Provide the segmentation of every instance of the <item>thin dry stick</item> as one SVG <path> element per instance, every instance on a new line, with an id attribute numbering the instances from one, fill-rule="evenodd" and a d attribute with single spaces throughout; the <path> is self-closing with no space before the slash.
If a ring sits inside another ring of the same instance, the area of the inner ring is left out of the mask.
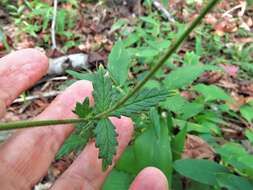
<path id="1" fill-rule="evenodd" d="M 168 20 L 168 21 L 173 22 L 175 22 L 174 18 L 172 16 L 167 10 L 159 1 L 155 0 L 153 2 L 153 4 L 156 8 L 157 9 L 163 13 Z"/>
<path id="2" fill-rule="evenodd" d="M 53 16 L 51 28 L 51 33 L 52 45 L 52 49 L 56 49 L 57 48 L 55 34 L 56 19 L 57 17 L 57 9 L 58 1 L 56 0 L 54 0 L 54 3 Z"/>
<path id="3" fill-rule="evenodd" d="M 13 101 L 15 102 L 12 103 L 23 103 L 23 102 L 35 100 L 41 98 L 47 98 L 54 97 L 61 93 L 60 91 L 53 91 L 51 92 L 47 92 L 40 95 L 34 95 L 23 98 L 19 98 Z"/>

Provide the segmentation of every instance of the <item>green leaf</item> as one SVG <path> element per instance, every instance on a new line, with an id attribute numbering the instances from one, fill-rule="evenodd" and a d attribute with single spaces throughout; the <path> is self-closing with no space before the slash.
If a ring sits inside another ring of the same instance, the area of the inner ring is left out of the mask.
<path id="1" fill-rule="evenodd" d="M 247 0 L 247 5 L 249 6 L 253 5 L 253 0 Z"/>
<path id="2" fill-rule="evenodd" d="M 128 20 L 126 19 L 120 19 L 115 23 L 113 24 L 111 28 L 111 32 L 113 32 L 117 30 L 122 28 L 122 27 L 128 23 Z"/>
<path id="3" fill-rule="evenodd" d="M 108 68 L 111 75 L 114 79 L 119 85 L 123 85 L 126 81 L 128 77 L 128 69 L 130 65 L 130 62 L 131 60 L 127 50 L 126 50 L 122 41 L 118 41 L 114 46 L 109 56 L 109 64 Z"/>
<path id="4" fill-rule="evenodd" d="M 56 32 L 59 33 L 63 32 L 65 31 L 65 27 L 66 11 L 63 9 L 62 9 L 57 12 L 56 27 Z"/>
<path id="5" fill-rule="evenodd" d="M 159 25 L 159 22 L 151 17 L 152 16 L 141 16 L 140 19 L 145 22 L 153 25 Z"/>
<path id="6" fill-rule="evenodd" d="M 187 125 L 173 138 L 171 143 L 173 156 L 173 160 L 177 160 L 181 158 L 181 155 L 184 149 L 185 142 L 187 133 Z"/>
<path id="7" fill-rule="evenodd" d="M 68 70 L 65 72 L 77 79 L 82 80 L 86 80 L 93 81 L 94 79 L 95 78 L 93 73 L 82 73 L 70 70 Z"/>
<path id="8" fill-rule="evenodd" d="M 74 151 L 77 152 L 83 149 L 88 142 L 92 134 L 92 132 L 90 126 L 92 125 L 91 123 L 87 124 L 80 123 L 76 128 L 76 131 L 72 133 L 64 143 L 63 145 L 58 152 L 56 156 L 56 159 L 59 159 L 64 156 Z"/>
<path id="9" fill-rule="evenodd" d="M 206 67 L 205 66 L 197 65 L 186 65 L 188 66 L 184 66 L 172 71 L 165 79 L 164 83 L 168 89 L 173 89 L 182 88 L 191 84 L 195 80 L 203 73 L 206 71 Z"/>
<path id="10" fill-rule="evenodd" d="M 134 148 L 134 152 L 136 161 L 135 164 L 138 168 L 139 170 L 137 171 L 141 171 L 144 168 L 149 166 L 153 166 L 159 168 L 166 176 L 169 182 L 171 181 L 172 169 L 172 155 L 171 151 L 170 140 L 171 140 L 169 135 L 168 128 L 164 123 L 161 123 L 161 126 L 160 137 L 158 140 L 155 129 L 153 127 L 149 127 L 139 136 L 136 139 L 133 146 Z"/>
<path id="11" fill-rule="evenodd" d="M 209 160 L 193 159 L 185 159 L 183 160 L 178 160 L 174 162 L 174 169 L 179 173 L 184 176 L 201 183 L 209 185 L 216 185 L 217 183 L 216 179 L 216 175 L 220 173 L 228 173 L 228 170 L 224 167 L 214 162 Z"/>
<path id="12" fill-rule="evenodd" d="M 221 188 L 225 188 L 229 190 L 248 190 L 253 189 L 253 186 L 251 182 L 245 178 L 243 177 L 238 176 L 231 174 L 227 174 L 221 173 L 223 174 L 216 174 L 218 184 Z"/>
<path id="13" fill-rule="evenodd" d="M 90 112 L 91 114 L 92 109 L 89 104 L 89 99 L 90 98 L 86 97 L 83 103 L 78 102 L 77 104 L 76 102 L 76 106 L 74 112 L 76 114 L 81 118 L 85 118 Z"/>
<path id="14" fill-rule="evenodd" d="M 205 101 L 223 100 L 227 101 L 232 100 L 231 97 L 226 94 L 223 89 L 220 88 L 214 85 L 207 85 L 203 84 L 199 84 L 195 86 L 194 85 L 193 89 L 204 96 L 205 97 Z"/>
<path id="15" fill-rule="evenodd" d="M 126 172 L 131 174 L 136 175 L 138 174 L 139 170 L 138 168 L 140 168 L 136 163 L 136 156 L 134 150 L 133 145 L 131 145 L 127 147 L 123 154 L 117 162 L 116 166 L 115 166 L 118 170 Z M 130 166 L 132 167 L 129 167 Z"/>
<path id="16" fill-rule="evenodd" d="M 191 103 L 189 103 L 185 104 L 180 117 L 185 120 L 189 119 L 190 118 L 195 116 L 204 110 L 204 105 L 202 104 L 197 103 L 193 102 Z"/>
<path id="17" fill-rule="evenodd" d="M 102 189 L 103 190 L 128 190 L 130 186 L 133 179 L 133 177 L 127 173 L 113 169 L 110 173 L 108 177 L 107 177 Z"/>
<path id="18" fill-rule="evenodd" d="M 198 65 L 199 63 L 199 56 L 197 55 L 193 52 L 187 52 L 184 56 L 184 64 L 191 65 Z"/>
<path id="19" fill-rule="evenodd" d="M 161 125 L 160 124 L 160 117 L 158 111 L 154 108 L 152 108 L 149 113 L 149 117 L 151 121 L 152 125 L 154 128 L 157 138 L 160 138 Z"/>
<path id="20" fill-rule="evenodd" d="M 140 91 L 135 95 L 132 97 L 118 109 L 116 110 L 114 114 L 117 115 L 123 115 L 128 116 L 134 113 L 138 113 L 149 110 L 152 107 L 157 105 L 162 101 L 163 101 L 167 98 L 168 94 L 168 91 L 166 90 L 152 89 L 145 89 L 141 91 Z"/>
<path id="21" fill-rule="evenodd" d="M 250 129 L 246 129 L 245 134 L 245 135 L 248 139 L 250 142 L 252 146 L 253 144 L 253 131 Z"/>
<path id="22" fill-rule="evenodd" d="M 197 55 L 200 56 L 203 54 L 202 41 L 202 40 L 201 36 L 196 36 L 195 39 L 196 37 L 195 42 L 195 50 Z"/>
<path id="23" fill-rule="evenodd" d="M 175 113 L 182 113 L 183 110 L 185 105 L 188 104 L 187 100 L 183 97 L 179 95 L 174 96 L 170 97 L 169 97 L 163 102 L 161 104 L 162 107 L 171 111 Z"/>
<path id="24" fill-rule="evenodd" d="M 108 76 L 105 76 L 105 71 L 101 66 L 95 75 L 93 82 L 93 88 L 94 88 L 93 92 L 94 102 L 95 102 L 94 109 L 96 112 L 96 113 L 100 113 L 106 110 L 111 106 L 112 102 L 112 85 L 111 81 Z"/>
<path id="25" fill-rule="evenodd" d="M 115 132 L 115 128 L 114 126 L 109 119 L 100 119 L 102 120 L 98 121 L 97 125 L 94 131 L 96 139 L 96 147 L 99 148 L 99 158 L 103 159 L 102 168 L 103 166 L 103 171 L 107 169 L 108 166 L 112 164 L 112 161 L 113 157 L 116 153 L 116 148 L 118 144 L 117 141 L 116 136 L 117 138 L 117 133 Z"/>
<path id="26" fill-rule="evenodd" d="M 253 108 L 250 106 L 246 105 L 240 108 L 240 112 L 243 118 L 244 117 L 250 124 L 252 122 L 253 116 Z"/>
<path id="27" fill-rule="evenodd" d="M 236 158 L 243 155 L 247 155 L 247 151 L 242 147 L 243 146 L 237 143 L 227 143 L 220 147 L 216 148 L 216 152 L 220 154 L 225 161 L 227 161 L 234 157 L 235 158 Z"/>
<path id="28" fill-rule="evenodd" d="M 162 4 L 166 7 L 168 6 L 169 0 L 161 0 Z"/>
<path id="29" fill-rule="evenodd" d="M 253 176 L 253 156 L 248 153 L 240 144 L 236 143 L 228 143 L 222 146 L 223 147 L 216 148 L 216 152 L 220 155 L 224 163 L 225 163 L 230 166 L 232 166 L 235 170 L 241 174 L 249 176 Z"/>

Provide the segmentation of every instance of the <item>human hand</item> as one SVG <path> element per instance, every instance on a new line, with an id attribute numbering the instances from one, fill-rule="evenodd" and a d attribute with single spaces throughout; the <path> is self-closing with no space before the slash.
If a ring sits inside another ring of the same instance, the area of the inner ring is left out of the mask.
<path id="1" fill-rule="evenodd" d="M 6 190 L 24 190 L 31 189 L 46 173 L 50 164 L 54 159 L 55 155 L 66 138 L 70 135 L 73 130 L 73 125 L 66 125 L 62 126 L 52 126 L 37 128 L 19 130 L 13 134 L 11 138 L 1 145 L 0 150 L 0 188 Z M 30 87 L 47 72 L 48 64 L 47 58 L 41 53 L 33 49 L 25 49 L 8 55 L 0 60 L 0 116 L 3 116 L 5 108 L 23 91 Z M 84 190 L 95 190 L 100 189 L 104 181 L 108 175 L 114 164 L 105 171 L 107 172 L 102 172 L 102 162 L 98 157 L 98 150 L 95 146 L 94 140 L 86 146 L 82 152 L 68 169 L 63 173 L 52 187 L 53 190 L 73 190 L 77 189 Z M 45 120 L 48 119 L 63 119 L 77 117 L 72 112 L 77 101 L 81 101 L 88 97 L 93 101 L 91 96 L 92 92 L 92 84 L 87 81 L 78 81 L 72 85 L 64 92 L 60 95 L 40 114 L 35 119 Z M 132 190 L 167 190 L 168 186 L 166 178 L 160 170 L 152 167 L 148 167 L 141 171 L 135 179 L 130 188 Z M 116 127 L 118 135 L 118 148 L 113 163 L 117 161 L 131 139 L 133 131 L 133 126 L 132 122 L 129 118 L 123 117 L 121 119 L 115 118 L 110 118 Z"/>

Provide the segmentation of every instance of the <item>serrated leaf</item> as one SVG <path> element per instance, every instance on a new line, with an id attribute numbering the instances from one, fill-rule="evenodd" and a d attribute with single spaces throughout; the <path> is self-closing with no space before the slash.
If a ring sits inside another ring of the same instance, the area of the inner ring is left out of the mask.
<path id="1" fill-rule="evenodd" d="M 149 110 L 151 108 L 154 106 L 158 105 L 158 104 L 166 99 L 168 95 L 168 91 L 167 90 L 151 89 L 145 89 L 141 91 L 140 91 L 135 95 L 132 97 L 118 109 L 113 113 L 116 115 L 123 115 L 128 116 L 134 113 L 138 113 Z"/>
<path id="2" fill-rule="evenodd" d="M 188 66 L 184 66 L 172 71 L 166 78 L 164 82 L 164 83 L 168 89 L 173 89 L 182 88 L 187 86 L 194 82 L 199 76 L 207 70 L 210 70 L 214 68 L 212 68 L 201 65 L 186 65 Z"/>
<path id="3" fill-rule="evenodd" d="M 62 157 L 74 151 L 77 152 L 81 150 L 82 150 L 89 140 L 92 135 L 92 132 L 88 125 L 92 125 L 90 124 L 85 124 L 81 123 L 76 127 L 76 131 L 70 135 L 58 152 L 56 156 L 56 159 L 60 159 Z"/>
<path id="4" fill-rule="evenodd" d="M 90 98 L 86 97 L 83 103 L 78 102 L 76 105 L 75 110 L 73 112 L 79 116 L 81 118 L 85 118 L 92 110 L 92 109 L 89 104 L 89 99 Z"/>
<path id="5" fill-rule="evenodd" d="M 114 126 L 109 119 L 100 119 L 102 120 L 98 121 L 97 125 L 94 131 L 96 139 L 96 147 L 99 148 L 99 158 L 103 159 L 102 160 L 102 163 L 103 171 L 107 169 L 108 166 L 112 164 L 112 161 L 113 157 L 116 153 L 116 148 L 118 144 L 116 139 L 117 135 L 116 131 Z"/>
<path id="6" fill-rule="evenodd" d="M 213 161 L 208 160 L 194 159 L 186 159 L 182 160 L 179 160 L 175 161 L 174 165 L 174 169 L 182 175 L 189 178 L 204 184 L 211 185 L 217 185 L 216 176 L 217 174 L 222 173 L 228 173 L 228 171 L 224 166 L 220 165 Z"/>
<path id="7" fill-rule="evenodd" d="M 100 67 L 95 76 L 93 82 L 93 88 L 94 88 L 93 92 L 94 102 L 95 102 L 94 109 L 96 113 L 100 113 L 106 110 L 111 106 L 112 100 L 112 83 L 108 76 L 105 76 L 106 72 L 102 67 Z"/>
<path id="8" fill-rule="evenodd" d="M 124 45 L 122 41 L 118 41 L 114 46 L 109 56 L 109 63 L 108 68 L 111 75 L 114 79 L 119 85 L 123 85 L 126 81 L 128 77 L 128 69 L 130 65 L 130 57 L 128 51 L 126 50 Z"/>

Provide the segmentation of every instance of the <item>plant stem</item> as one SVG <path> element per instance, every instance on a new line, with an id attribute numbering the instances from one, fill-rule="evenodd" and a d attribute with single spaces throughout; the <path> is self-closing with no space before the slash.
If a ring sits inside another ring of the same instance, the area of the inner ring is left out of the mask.
<path id="1" fill-rule="evenodd" d="M 150 71 L 146 77 L 139 83 L 125 96 L 119 101 L 110 109 L 106 111 L 95 116 L 97 118 L 105 117 L 110 113 L 111 113 L 116 110 L 124 104 L 128 100 L 140 90 L 146 83 L 150 78 L 152 78 L 155 73 L 165 64 L 166 60 L 170 58 L 172 54 L 176 52 L 176 51 L 182 43 L 189 35 L 193 30 L 201 21 L 205 16 L 219 1 L 220 0 L 212 0 L 201 12 L 199 15 L 187 28 L 180 36 L 176 41 L 161 58 Z"/>
<path id="2" fill-rule="evenodd" d="M 55 120 L 41 120 L 35 121 L 37 120 L 32 121 L 28 120 L 24 121 L 19 121 L 15 122 L 7 123 L 0 124 L 0 131 L 5 130 L 10 130 L 26 128 L 37 127 L 53 125 L 66 124 L 68 124 L 79 123 L 84 122 L 88 120 L 81 118 L 77 119 L 73 119 Z"/>
<path id="3" fill-rule="evenodd" d="M 55 120 L 33 121 L 22 121 L 7 123 L 0 124 L 0 131 L 3 130 L 7 130 L 23 128 L 35 127 L 52 125 L 65 124 L 75 123 L 79 123 L 91 120 L 99 119 L 101 118 L 108 117 L 112 112 L 116 110 L 124 104 L 128 100 L 140 90 L 150 78 L 152 78 L 155 73 L 163 66 L 167 59 L 169 59 L 173 53 L 177 52 L 176 51 L 182 43 L 189 35 L 193 30 L 201 21 L 204 17 L 219 1 L 220 0 L 212 0 L 202 11 L 198 17 L 194 20 L 180 36 L 175 42 L 161 58 L 150 71 L 148 75 L 144 78 L 144 80 L 139 83 L 125 96 L 120 100 L 110 109 L 97 115 L 92 118 L 89 116 L 85 117 L 87 118 L 79 119 L 75 119 Z"/>

